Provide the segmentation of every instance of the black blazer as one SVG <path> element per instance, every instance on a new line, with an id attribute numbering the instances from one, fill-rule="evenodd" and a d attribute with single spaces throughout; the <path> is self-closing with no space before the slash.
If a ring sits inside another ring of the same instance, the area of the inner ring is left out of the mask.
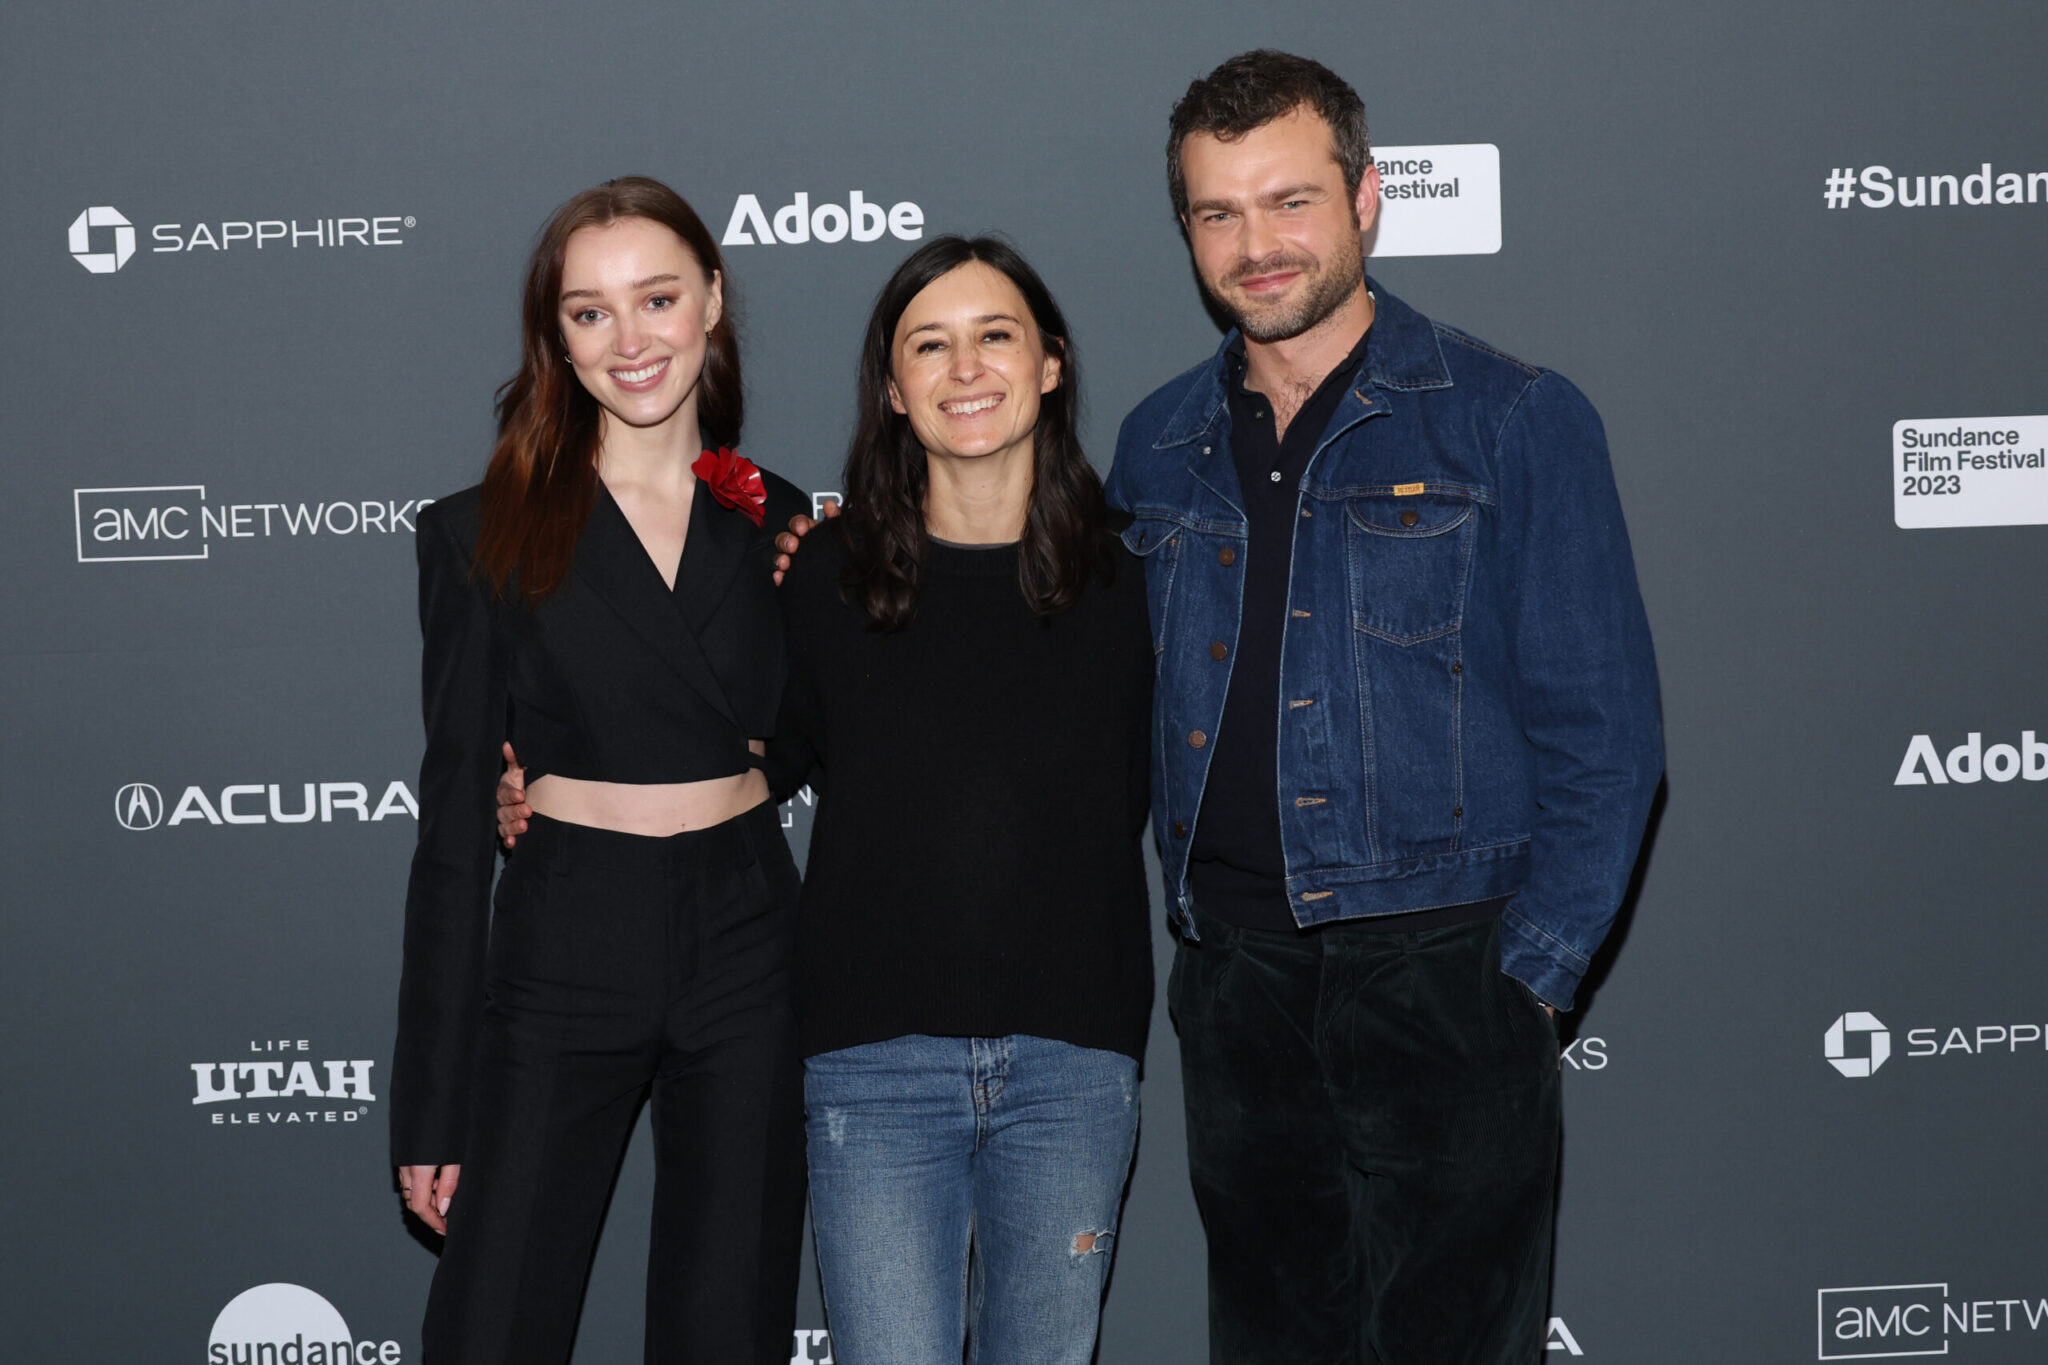
<path id="1" fill-rule="evenodd" d="M 536 607 L 520 602 L 515 580 L 501 596 L 471 574 L 479 523 L 479 490 L 474 487 L 432 504 L 417 515 L 426 746 L 419 782 L 420 826 L 407 895 L 398 1032 L 389 1089 L 394 1164 L 440 1164 L 462 1161 L 484 980 L 502 742 L 511 739 L 531 781 L 544 774 L 636 784 L 682 782 L 743 773 L 752 761 L 745 741 L 772 735 L 784 679 L 783 626 L 772 575 L 773 537 L 809 500 L 786 480 L 764 473 L 769 499 L 762 527 L 697 488 L 674 591 L 666 584 L 620 508 L 602 487 L 562 584 Z"/>

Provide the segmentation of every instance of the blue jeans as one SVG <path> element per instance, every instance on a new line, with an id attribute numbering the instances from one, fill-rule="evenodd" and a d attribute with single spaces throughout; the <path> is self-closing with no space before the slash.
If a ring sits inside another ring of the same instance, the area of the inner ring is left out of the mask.
<path id="1" fill-rule="evenodd" d="M 805 1095 L 813 1222 L 833 1353 L 839 1365 L 958 1365 L 964 1342 L 969 1365 L 1087 1365 L 1092 1353 L 1139 1116 L 1137 1062 L 1121 1054 L 1025 1035 L 976 1039 L 911 1035 L 807 1058 Z"/>

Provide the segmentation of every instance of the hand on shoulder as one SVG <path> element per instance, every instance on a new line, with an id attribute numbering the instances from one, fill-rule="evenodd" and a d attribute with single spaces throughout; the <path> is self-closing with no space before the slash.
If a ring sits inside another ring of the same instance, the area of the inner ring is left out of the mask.
<path id="1" fill-rule="evenodd" d="M 822 523 L 802 512 L 788 517 L 785 530 L 776 533 L 775 542 L 778 553 L 776 557 L 774 579 L 778 585 L 782 584 L 797 555 L 801 552 L 804 538 Z M 838 517 L 841 509 L 836 498 L 824 499 L 822 510 L 826 520 Z"/>

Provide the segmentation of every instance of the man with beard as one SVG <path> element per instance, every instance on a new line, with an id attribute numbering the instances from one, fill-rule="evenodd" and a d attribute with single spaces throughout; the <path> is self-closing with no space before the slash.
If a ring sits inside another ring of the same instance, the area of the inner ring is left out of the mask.
<path id="1" fill-rule="evenodd" d="M 1319 63 L 1259 50 L 1235 57 L 1192 85 L 1171 114 L 1168 187 L 1209 299 L 1237 324 L 1210 359 L 1156 391 L 1123 424 L 1107 494 L 1133 518 L 1125 542 L 1145 559 L 1158 662 L 1152 817 L 1179 942 L 1168 998 L 1181 1041 L 1191 1177 L 1208 1239 L 1211 1355 L 1214 1362 L 1487 1362 L 1536 1360 L 1544 1338 L 1559 1119 L 1555 1009 L 1567 1009 L 1624 896 L 1662 764 L 1655 664 L 1599 418 L 1570 382 L 1421 316 L 1364 274 L 1362 240 L 1380 206 L 1360 97 Z"/>

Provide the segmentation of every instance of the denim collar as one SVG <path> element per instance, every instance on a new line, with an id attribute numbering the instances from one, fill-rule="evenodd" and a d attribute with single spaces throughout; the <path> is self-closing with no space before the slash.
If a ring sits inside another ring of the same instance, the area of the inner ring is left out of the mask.
<path id="1" fill-rule="evenodd" d="M 1453 384 L 1432 322 L 1368 276 L 1365 282 L 1376 300 L 1372 344 L 1368 348 L 1362 375 L 1355 377 L 1331 424 L 1334 430 L 1365 416 L 1393 411 L 1393 393 L 1449 388 Z M 1240 332 L 1234 327 L 1222 340 L 1212 358 L 1156 440 L 1155 450 L 1191 443 L 1214 428 L 1227 405 L 1229 351 L 1239 340 Z"/>

